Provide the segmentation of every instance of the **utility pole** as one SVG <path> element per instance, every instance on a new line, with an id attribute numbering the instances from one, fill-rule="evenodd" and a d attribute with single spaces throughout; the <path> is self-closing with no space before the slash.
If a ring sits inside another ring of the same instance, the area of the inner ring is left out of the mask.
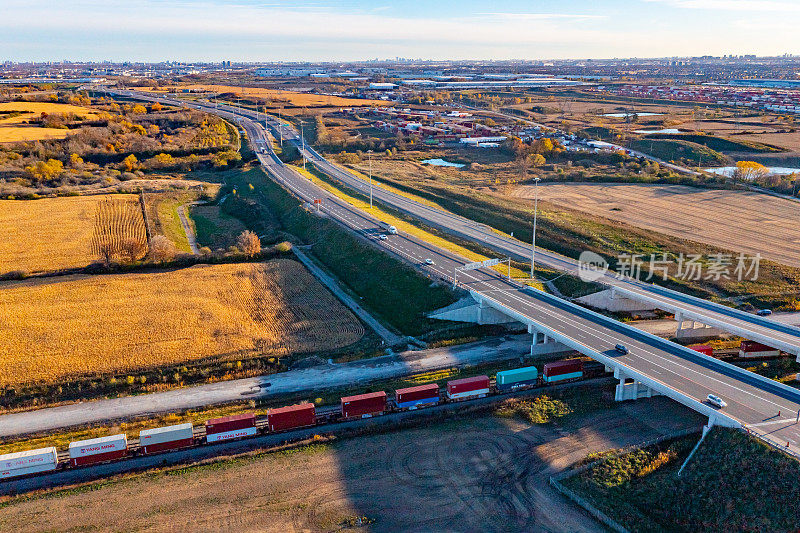
<path id="1" fill-rule="evenodd" d="M 535 176 L 534 180 L 535 184 L 535 206 L 533 224 L 532 248 L 531 253 L 531 268 L 530 275 L 531 279 L 534 279 L 535 258 L 536 238 L 537 223 L 538 213 L 538 183 L 541 178 Z"/>
<path id="2" fill-rule="evenodd" d="M 372 169 L 371 158 L 372 150 L 368 150 L 369 167 L 369 171 L 370 203 L 370 208 L 374 207 L 373 206 L 373 192 L 372 173 Z"/>

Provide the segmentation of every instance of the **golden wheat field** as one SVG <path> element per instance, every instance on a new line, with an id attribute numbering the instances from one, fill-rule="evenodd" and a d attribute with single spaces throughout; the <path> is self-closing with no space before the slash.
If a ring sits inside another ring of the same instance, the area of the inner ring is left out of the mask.
<path id="1" fill-rule="evenodd" d="M 364 333 L 361 323 L 299 263 L 285 258 L 264 263 L 219 265 L 200 265 L 169 272 L 65 277 L 0 283 L 0 372 L 0 387 L 35 381 L 52 382 L 72 376 L 134 371 L 159 366 L 207 359 L 232 360 L 261 354 L 282 355 L 340 348 L 358 341 Z"/>
<path id="2" fill-rule="evenodd" d="M 31 119 L 39 116 L 43 113 L 52 114 L 71 114 L 88 119 L 96 118 L 97 114 L 89 108 L 67 104 L 43 102 L 6 102 L 0 104 L 0 143 L 41 140 L 48 139 L 58 139 L 66 137 L 71 131 L 67 129 L 47 128 L 36 125 L 23 124 Z"/>
<path id="3" fill-rule="evenodd" d="M 126 228 L 120 224 L 114 224 L 114 213 L 123 212 L 119 217 L 128 221 L 131 233 L 119 235 L 119 240 L 126 237 L 143 238 L 144 232 L 143 218 L 136 195 L 120 195 L 109 196 L 87 196 L 48 198 L 36 200 L 0 200 L 0 274 L 18 270 L 33 272 L 47 271 L 84 266 L 101 257 L 92 252 L 96 242 L 109 242 L 109 235 L 102 236 L 103 231 Z M 109 216 L 99 215 L 103 205 L 108 206 L 102 211 Z M 110 223 L 102 224 L 110 216 Z"/>

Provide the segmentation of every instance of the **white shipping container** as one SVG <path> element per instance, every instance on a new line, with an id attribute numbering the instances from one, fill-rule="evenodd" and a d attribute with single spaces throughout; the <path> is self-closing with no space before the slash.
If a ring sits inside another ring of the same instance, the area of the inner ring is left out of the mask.
<path id="1" fill-rule="evenodd" d="M 31 474 L 57 470 L 57 463 L 49 463 L 47 464 L 38 464 L 16 469 L 6 470 L 0 470 L 0 479 L 3 479 Z"/>
<path id="2" fill-rule="evenodd" d="M 465 391 L 458 393 L 447 393 L 448 398 L 452 399 L 456 399 L 472 397 L 479 396 L 481 397 L 486 396 L 490 393 L 490 389 L 484 388 L 485 389 L 480 389 Z"/>
<path id="3" fill-rule="evenodd" d="M 46 448 L 36 449 L 0 455 L 0 470 L 4 470 L 3 471 L 42 465 L 55 465 L 57 462 L 57 452 L 55 447 L 48 447 Z"/>
<path id="4" fill-rule="evenodd" d="M 79 441 L 71 442 L 69 446 L 69 454 L 70 458 L 76 458 L 110 452 L 119 451 L 127 449 L 127 434 L 118 434 L 104 437 Z"/>
<path id="5" fill-rule="evenodd" d="M 142 430 L 139 435 L 140 446 L 155 445 L 173 441 L 189 439 L 193 437 L 193 428 L 192 423 L 181 424 Z"/>
<path id="6" fill-rule="evenodd" d="M 255 435 L 257 432 L 257 427 L 250 427 L 246 428 L 211 434 L 207 435 L 207 442 L 211 443 Z"/>
<path id="7" fill-rule="evenodd" d="M 751 358 L 772 357 L 776 357 L 780 355 L 780 350 L 752 351 L 746 351 L 740 350 L 738 355 L 742 358 Z"/>

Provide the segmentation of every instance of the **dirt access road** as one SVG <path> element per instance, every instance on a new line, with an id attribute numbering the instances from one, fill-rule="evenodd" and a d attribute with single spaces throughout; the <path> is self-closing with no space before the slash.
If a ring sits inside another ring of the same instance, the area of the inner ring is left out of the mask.
<path id="1" fill-rule="evenodd" d="M 5 506 L 0 516 L 0 531 L 55 531 L 123 529 L 127 531 L 267 531 L 282 532 L 338 530 L 361 515 L 374 523 L 347 531 L 523 531 L 574 532 L 604 531 L 593 519 L 551 489 L 548 477 L 590 453 L 628 445 L 703 424 L 698 415 L 663 397 L 622 404 L 608 410 L 568 418 L 561 424 L 534 425 L 490 416 L 478 416 L 425 427 L 351 439 L 310 449 L 264 455 L 175 472 L 139 475 L 90 490 L 31 499 Z"/>
<path id="2" fill-rule="evenodd" d="M 702 189 L 688 186 L 635 184 L 551 183 L 539 184 L 539 198 L 560 206 L 571 208 L 661 233 L 734 251 L 750 254 L 760 253 L 763 258 L 795 267 L 800 266 L 800 226 L 796 222 L 800 216 L 800 203 L 756 192 Z M 534 186 L 525 185 L 514 190 L 512 196 L 534 199 Z"/>
<path id="3" fill-rule="evenodd" d="M 303 391 L 313 391 L 385 379 L 442 368 L 516 359 L 529 353 L 531 336 L 523 334 L 488 339 L 468 344 L 409 352 L 339 364 L 323 365 L 258 377 L 226 381 L 148 394 L 91 401 L 29 411 L 0 415 L 0 437 L 34 433 L 69 427 L 201 407 L 229 402 L 283 395 Z"/>

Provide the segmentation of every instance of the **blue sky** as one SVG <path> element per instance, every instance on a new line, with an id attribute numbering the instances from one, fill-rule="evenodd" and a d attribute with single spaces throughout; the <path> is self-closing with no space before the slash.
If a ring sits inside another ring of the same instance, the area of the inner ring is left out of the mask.
<path id="1" fill-rule="evenodd" d="M 800 54 L 800 0 L 632 0 L 490 1 L 465 0 L 407 1 L 358 0 L 302 2 L 230 0 L 189 1 L 141 0 L 0 0 L 0 60 L 204 60 L 263 61 L 330 60 L 335 61 L 403 57 L 430 59 L 539 59 L 634 57 L 740 54 L 776 55 L 786 53 Z"/>

